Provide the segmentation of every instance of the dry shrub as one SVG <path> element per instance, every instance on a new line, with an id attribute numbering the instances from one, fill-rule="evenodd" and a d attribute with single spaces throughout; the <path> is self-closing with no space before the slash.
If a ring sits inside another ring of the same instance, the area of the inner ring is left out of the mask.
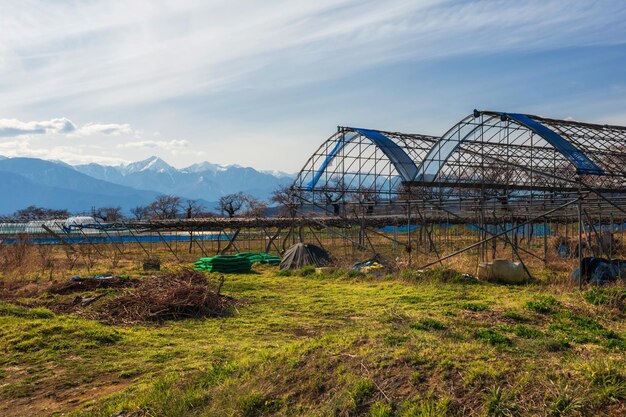
<path id="1" fill-rule="evenodd" d="M 1 250 L 0 251 L 1 258 L 0 259 L 0 268 L 3 270 L 13 270 L 24 265 L 28 260 L 32 258 L 29 254 L 32 246 L 28 236 L 20 234 L 15 243 L 8 245 L 0 245 Z"/>
<path id="2" fill-rule="evenodd" d="M 4 300 L 9 301 L 21 298 L 28 298 L 35 297 L 46 291 L 49 286 L 46 284 L 32 281 L 14 280 L 0 280 L 0 300 Z"/>
<path id="3" fill-rule="evenodd" d="M 220 294 L 223 278 L 212 288 L 207 278 L 203 273 L 189 269 L 185 269 L 178 272 L 163 274 L 142 279 L 140 283 L 126 294 L 109 300 L 100 305 L 99 311 L 103 320 L 115 323 L 132 323 L 150 321 L 160 321 L 187 318 L 213 317 L 227 315 L 235 305 L 235 299 Z"/>
<path id="4" fill-rule="evenodd" d="M 615 255 L 619 253 L 623 250 L 623 246 L 621 240 L 617 239 L 614 234 L 606 231 L 599 231 L 598 233 L 590 232 L 583 233 L 582 238 L 582 245 L 584 250 L 589 251 L 597 256 L 602 257 L 611 252 Z M 574 258 L 578 256 L 578 236 L 565 238 L 564 236 L 558 235 L 550 237 L 550 247 L 553 253 L 557 256 L 561 245 L 565 245 L 569 258 Z"/>
<path id="5" fill-rule="evenodd" d="M 549 237 L 549 247 L 554 255 L 559 259 L 559 250 L 562 244 L 566 249 L 568 258 L 572 257 L 577 255 L 577 240 L 570 238 L 566 239 L 566 237 L 559 235 Z"/>

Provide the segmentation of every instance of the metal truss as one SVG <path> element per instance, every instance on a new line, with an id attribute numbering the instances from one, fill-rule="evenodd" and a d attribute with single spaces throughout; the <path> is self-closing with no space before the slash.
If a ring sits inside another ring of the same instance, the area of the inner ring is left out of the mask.
<path id="1" fill-rule="evenodd" d="M 398 208 L 409 201 L 417 207 L 422 206 L 427 216 L 441 218 L 442 208 L 471 217 L 479 210 L 489 212 L 493 219 L 520 216 L 527 216 L 549 210 L 575 198 L 582 191 L 593 193 L 584 201 L 603 213 L 618 212 L 623 214 L 626 191 L 626 127 L 601 125 L 512 113 L 476 110 L 439 137 L 342 127 L 321 145 L 309 159 L 293 183 L 293 191 L 305 205 L 322 207 L 336 215 L 349 212 L 351 207 L 367 207 L 367 214 L 398 214 Z M 575 210 L 563 210 L 563 215 L 575 215 Z"/>

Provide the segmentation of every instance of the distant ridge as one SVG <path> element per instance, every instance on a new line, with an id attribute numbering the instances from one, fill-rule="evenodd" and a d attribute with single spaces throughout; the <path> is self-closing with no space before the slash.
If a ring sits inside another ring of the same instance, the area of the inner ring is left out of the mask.
<path id="1" fill-rule="evenodd" d="M 295 176 L 279 171 L 258 171 L 253 168 L 236 165 L 224 165 L 202 162 L 180 169 L 175 168 L 159 157 L 153 156 L 144 160 L 116 166 L 93 163 L 73 166 L 61 161 L 49 161 L 36 158 L 9 158 L 0 155 L 0 191 L 4 197 L 0 201 L 0 215 L 8 215 L 19 209 L 32 205 L 69 210 L 73 212 L 89 211 L 92 207 L 109 206 L 121 206 L 125 212 L 138 205 L 146 205 L 159 194 L 172 194 L 185 198 L 202 200 L 208 210 L 214 210 L 217 200 L 224 195 L 237 192 L 243 192 L 261 199 L 269 199 L 274 189 L 291 184 Z"/>
<path id="2" fill-rule="evenodd" d="M 208 162 L 200 162 L 181 169 L 175 168 L 159 157 L 153 156 L 144 160 L 117 166 L 111 166 L 96 164 L 77 165 L 73 167 L 78 171 L 99 179 L 138 189 L 153 190 L 161 193 L 181 195 L 190 198 L 199 198 L 211 201 L 217 201 L 221 196 L 231 193 L 240 191 L 266 200 L 276 188 L 291 184 L 295 176 L 291 174 L 278 171 L 258 171 L 253 168 L 236 165 L 221 165 Z"/>
<path id="3" fill-rule="evenodd" d="M 95 206 L 121 206 L 128 210 L 134 206 L 142 204 L 153 199 L 158 193 L 153 191 L 139 190 L 97 179 L 79 172 L 74 169 L 55 162 L 32 158 L 1 158 L 0 163 L 0 192 L 3 197 L 0 201 L 0 213 L 5 215 L 10 214 L 19 209 L 32 205 L 58 209 L 67 209 L 73 212 L 86 211 Z"/>

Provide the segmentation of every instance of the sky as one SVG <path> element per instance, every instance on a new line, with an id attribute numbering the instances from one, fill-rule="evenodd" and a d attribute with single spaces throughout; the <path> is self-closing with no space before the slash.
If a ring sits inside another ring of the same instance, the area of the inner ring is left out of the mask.
<path id="1" fill-rule="evenodd" d="M 475 108 L 531 114 L 626 126 L 626 1 L 528 0 L 524 1 L 358 0 L 274 1 L 94 0 L 74 1 L 0 0 L 0 155 L 63 160 L 71 164 L 95 162 L 112 165 L 159 156 L 178 168 L 202 161 L 249 166 L 259 169 L 297 172 L 313 151 L 341 125 L 424 134 L 440 135 Z"/>

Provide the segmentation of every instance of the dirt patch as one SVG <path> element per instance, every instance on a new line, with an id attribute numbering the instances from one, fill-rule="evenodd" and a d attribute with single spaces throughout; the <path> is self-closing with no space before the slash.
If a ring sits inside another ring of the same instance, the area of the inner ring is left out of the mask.
<path id="1" fill-rule="evenodd" d="M 482 322 L 486 324 L 502 324 L 513 325 L 530 321 L 530 319 L 522 315 L 518 318 L 507 316 L 503 310 L 499 309 L 489 309 L 482 311 L 462 311 L 459 315 L 460 318 L 466 320 L 476 322 Z"/>
<path id="2" fill-rule="evenodd" d="M 0 401 L 0 415 L 8 417 L 14 417 L 41 416 L 73 409 L 88 401 L 92 401 L 122 390 L 130 385 L 132 381 L 120 379 L 111 375 L 107 375 L 95 382 L 84 386 L 67 387 L 62 384 L 58 384 L 53 382 L 43 383 L 32 393 L 27 396 L 22 397 L 18 396 L 6 401 Z"/>
<path id="3" fill-rule="evenodd" d="M 35 297 L 47 291 L 49 284 L 47 283 L 40 283 L 31 281 L 9 280 L 0 280 L 0 300 L 10 301 L 15 299 Z"/>

